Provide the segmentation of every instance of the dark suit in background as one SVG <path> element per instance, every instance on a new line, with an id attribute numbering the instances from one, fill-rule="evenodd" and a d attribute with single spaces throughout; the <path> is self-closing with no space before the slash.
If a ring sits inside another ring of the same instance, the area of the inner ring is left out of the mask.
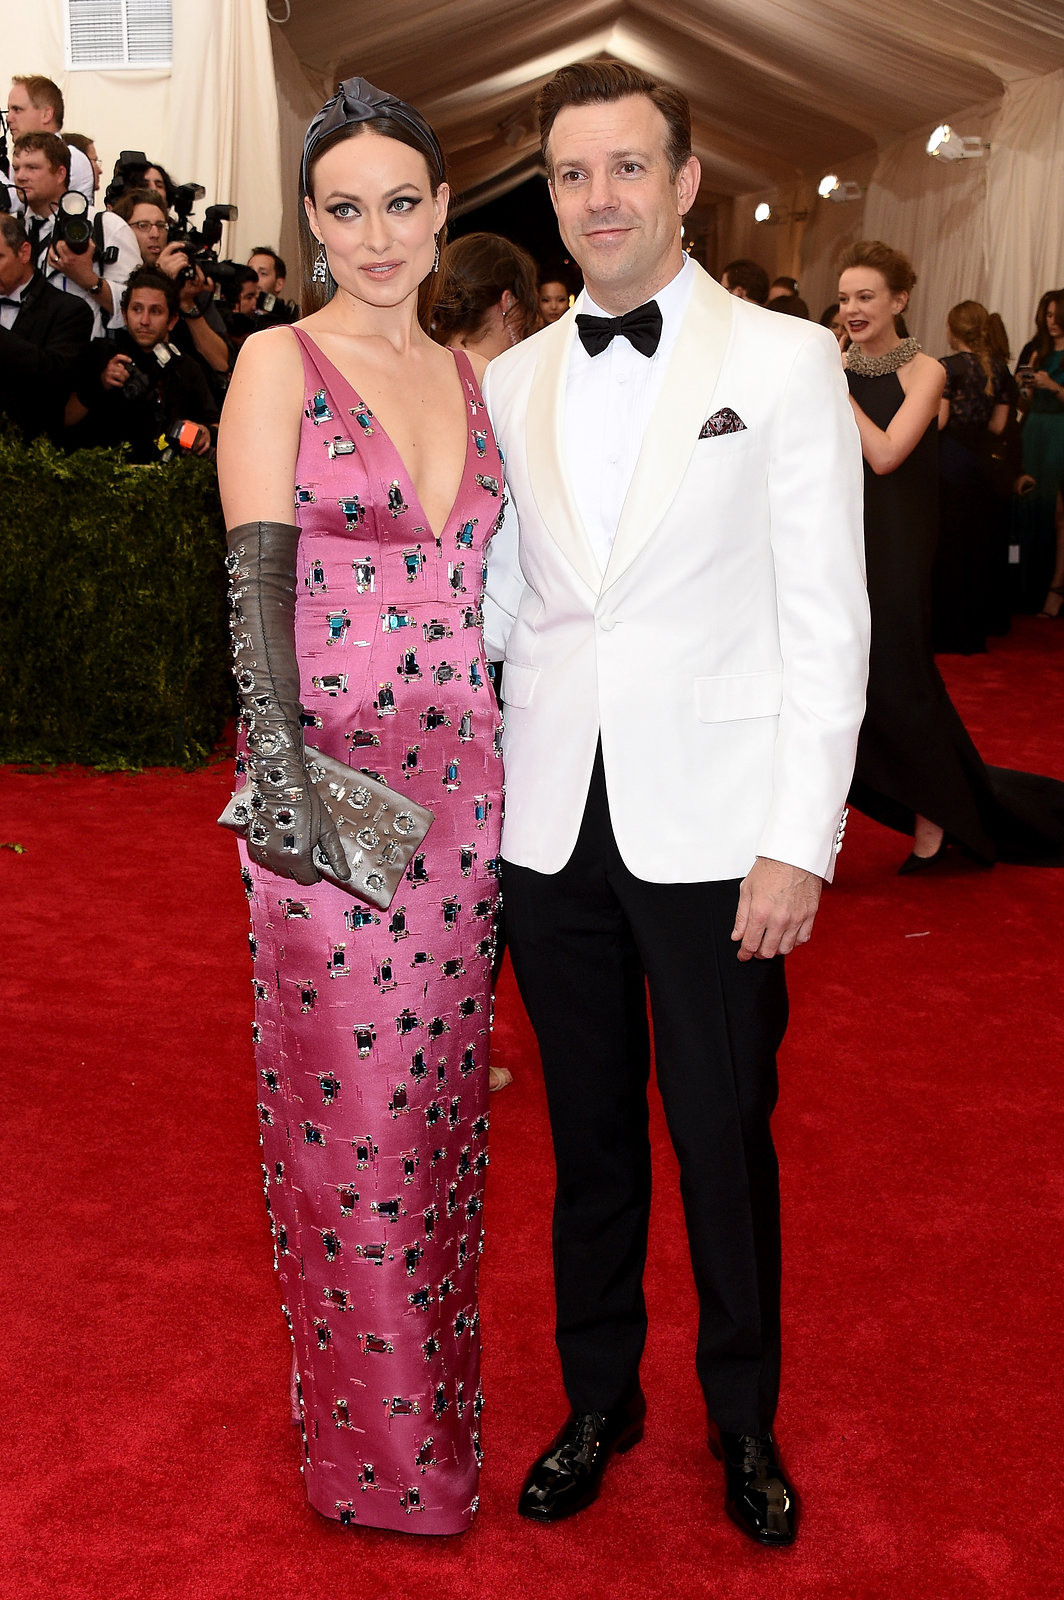
<path id="1" fill-rule="evenodd" d="M 64 407 L 75 383 L 76 371 L 89 348 L 93 327 L 93 314 L 87 303 L 48 284 L 38 273 L 27 284 L 12 329 L 0 328 L 0 412 L 17 424 L 27 439 L 46 433 L 57 442 L 62 441 Z"/>

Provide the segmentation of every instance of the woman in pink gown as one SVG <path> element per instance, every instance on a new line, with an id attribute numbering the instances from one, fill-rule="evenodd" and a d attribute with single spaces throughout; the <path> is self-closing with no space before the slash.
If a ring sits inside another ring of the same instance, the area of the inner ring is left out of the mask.
<path id="1" fill-rule="evenodd" d="M 463 1531 L 477 1508 L 480 1406 L 477 1277 L 487 1139 L 487 1074 L 501 777 L 496 709 L 483 655 L 480 604 L 484 552 L 502 506 L 501 464 L 470 358 L 434 345 L 418 321 L 418 292 L 431 276 L 448 197 L 438 143 L 417 112 L 354 78 L 324 108 L 309 129 L 302 176 L 320 306 L 298 326 L 257 333 L 244 346 L 226 405 L 218 456 L 234 595 L 234 650 L 248 743 L 242 770 L 262 795 L 263 843 L 240 845 L 252 919 L 256 1059 L 265 1185 L 286 1316 L 292 1332 L 307 1493 L 316 1511 L 346 1523 L 443 1535 Z M 388 911 L 377 910 L 318 873 L 313 847 L 336 859 L 328 817 L 317 811 L 302 763 L 305 743 L 366 771 L 433 811 L 435 820 Z"/>

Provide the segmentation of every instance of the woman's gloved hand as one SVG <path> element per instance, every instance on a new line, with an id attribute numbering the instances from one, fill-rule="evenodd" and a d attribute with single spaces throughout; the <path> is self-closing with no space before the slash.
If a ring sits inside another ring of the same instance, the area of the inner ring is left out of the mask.
<path id="1" fill-rule="evenodd" d="M 304 761 L 302 714 L 294 639 L 296 555 L 300 531 L 297 526 L 271 522 L 242 523 L 227 533 L 232 650 L 242 718 L 247 728 L 247 770 L 252 789 L 247 841 L 250 856 L 259 864 L 304 886 L 319 881 L 321 875 L 312 858 L 316 845 L 325 853 L 337 878 L 346 880 L 351 876 L 333 821 L 309 779 Z"/>

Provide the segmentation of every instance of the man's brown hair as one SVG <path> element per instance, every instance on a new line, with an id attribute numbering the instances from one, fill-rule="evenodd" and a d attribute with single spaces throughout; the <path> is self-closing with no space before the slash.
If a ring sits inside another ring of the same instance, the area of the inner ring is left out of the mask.
<path id="1" fill-rule="evenodd" d="M 665 149 L 670 175 L 674 179 L 691 155 L 691 121 L 689 104 L 682 92 L 659 83 L 637 68 L 614 62 L 574 63 L 563 68 L 539 90 L 536 101 L 543 155 L 549 176 L 554 177 L 548 146 L 549 136 L 558 113 L 566 107 L 608 103 L 636 95 L 646 96 L 661 111 L 667 126 Z"/>
<path id="2" fill-rule="evenodd" d="M 44 154 L 46 161 L 53 172 L 64 169 L 69 180 L 71 156 L 69 148 L 66 143 L 55 134 L 37 131 L 33 131 L 20 136 L 15 142 L 12 149 L 14 155 L 36 151 Z"/>
<path id="3" fill-rule="evenodd" d="M 52 108 L 55 128 L 57 132 L 62 129 L 65 109 L 63 95 L 57 84 L 46 77 L 38 75 L 14 75 L 11 81 L 24 87 L 31 103 L 37 110 L 47 105 Z"/>
<path id="4" fill-rule="evenodd" d="M 133 213 L 138 205 L 151 205 L 159 211 L 164 220 L 168 220 L 168 210 L 165 199 L 155 190 L 143 188 L 125 192 L 114 204 L 113 211 L 127 222 L 131 221 Z"/>

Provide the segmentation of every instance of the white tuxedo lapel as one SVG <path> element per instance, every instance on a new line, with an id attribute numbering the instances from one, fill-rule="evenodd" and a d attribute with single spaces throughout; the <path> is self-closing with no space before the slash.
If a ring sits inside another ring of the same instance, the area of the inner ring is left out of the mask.
<path id="1" fill-rule="evenodd" d="M 564 555 L 595 595 L 602 586 L 602 573 L 576 507 L 575 497 L 566 471 L 562 438 L 569 356 L 576 329 L 574 312 L 569 313 L 535 339 L 539 352 L 529 394 L 526 427 L 526 452 L 530 487 L 547 530 Z"/>
<path id="2" fill-rule="evenodd" d="M 676 494 L 698 442 L 699 434 L 720 370 L 731 329 L 732 297 L 696 264 L 696 276 L 686 311 L 637 461 L 602 584 L 604 591 L 630 566 L 661 521 Z"/>

